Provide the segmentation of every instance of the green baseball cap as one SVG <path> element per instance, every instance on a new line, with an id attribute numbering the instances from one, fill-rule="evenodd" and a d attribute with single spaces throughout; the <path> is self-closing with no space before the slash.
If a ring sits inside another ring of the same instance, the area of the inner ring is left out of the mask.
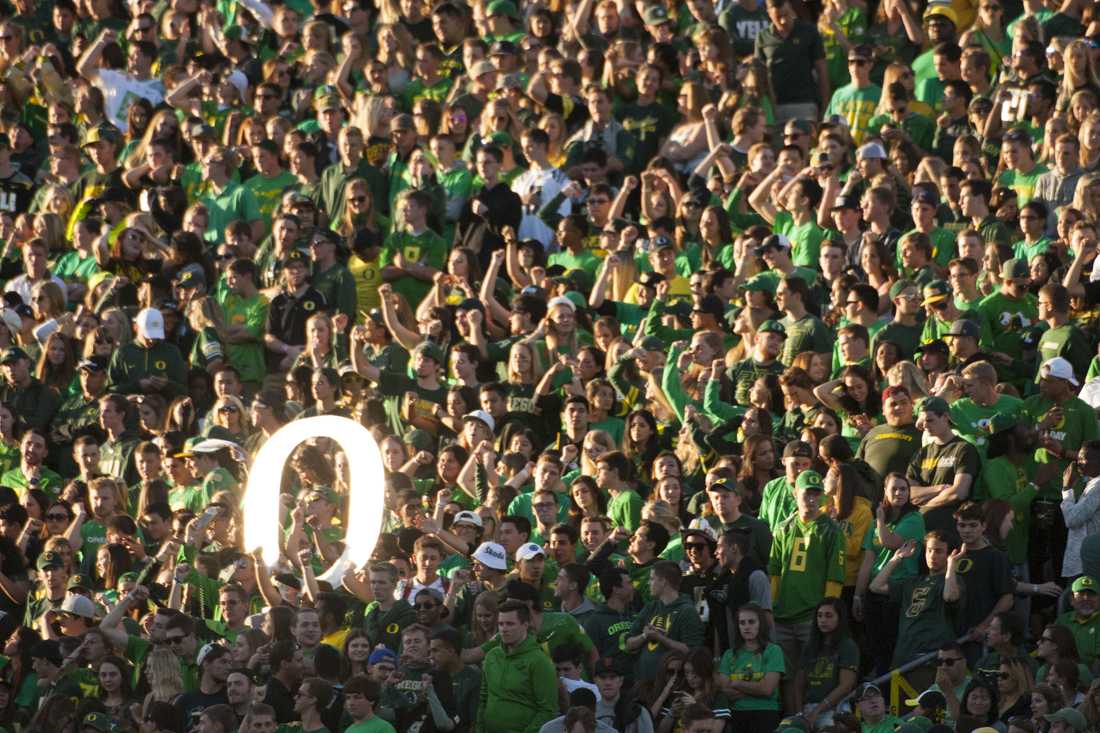
<path id="1" fill-rule="evenodd" d="M 403 441 L 414 448 L 419 451 L 423 450 L 434 451 L 435 447 L 435 439 L 427 431 L 417 428 L 408 431 L 404 436 Z"/>
<path id="2" fill-rule="evenodd" d="M 893 284 L 889 290 L 889 298 L 892 300 L 898 297 L 903 292 L 908 289 L 917 287 L 915 283 L 909 280 L 901 279 Z"/>
<path id="3" fill-rule="evenodd" d="M 116 145 L 122 137 L 118 129 L 107 123 L 103 123 L 89 129 L 86 134 L 82 147 L 86 147 L 102 141 L 109 142 Z"/>
<path id="4" fill-rule="evenodd" d="M 990 417 L 986 424 L 986 428 L 990 434 L 996 434 L 1014 428 L 1018 423 L 1017 419 L 1014 415 L 1005 413 L 997 413 Z"/>
<path id="5" fill-rule="evenodd" d="M 952 291 L 948 283 L 942 280 L 934 280 L 925 285 L 923 289 L 923 303 L 930 304 L 949 299 Z"/>
<path id="6" fill-rule="evenodd" d="M 494 0 L 486 6 L 485 13 L 485 17 L 504 16 L 517 20 L 519 19 L 519 13 L 516 4 L 510 0 Z"/>
<path id="7" fill-rule="evenodd" d="M 768 319 L 759 326 L 757 330 L 758 333 L 775 333 L 785 337 L 787 336 L 784 325 L 775 319 Z"/>
<path id="8" fill-rule="evenodd" d="M 921 413 L 932 412 L 938 414 L 949 414 L 949 408 L 948 403 L 942 398 L 938 397 L 930 397 L 923 400 L 920 407 Z"/>
<path id="9" fill-rule="evenodd" d="M 643 10 L 643 22 L 645 25 L 658 26 L 671 21 L 667 9 L 661 5 L 651 5 Z"/>
<path id="10" fill-rule="evenodd" d="M 1030 280 L 1030 269 L 1026 260 L 1022 258 L 1012 258 L 1003 263 L 1001 274 L 1003 279 L 1010 280 Z"/>
<path id="11" fill-rule="evenodd" d="M 1072 592 L 1085 592 L 1100 593 L 1100 586 L 1095 579 L 1090 576 L 1082 576 L 1075 580 L 1071 587 Z"/>
<path id="12" fill-rule="evenodd" d="M 443 351 L 439 346 L 429 341 L 425 341 L 420 343 L 413 351 L 413 356 L 419 354 L 432 359 L 440 365 L 445 365 L 446 361 Z"/>
<path id="13" fill-rule="evenodd" d="M 111 728 L 111 720 L 109 716 L 103 713 L 94 712 L 86 715 L 83 719 L 81 724 L 81 728 L 92 728 L 103 733 L 107 733 Z"/>
<path id="14" fill-rule="evenodd" d="M 1059 721 L 1068 725 L 1076 731 L 1085 731 L 1088 727 L 1088 722 L 1082 713 L 1073 708 L 1065 707 L 1051 714 L 1047 714 L 1042 717 L 1049 722 Z"/>
<path id="15" fill-rule="evenodd" d="M 64 567 L 65 565 L 64 558 L 58 553 L 54 551 L 48 551 L 43 553 L 37 558 L 36 566 L 38 570 L 44 570 L 49 568 Z"/>
<path id="16" fill-rule="evenodd" d="M 795 487 L 798 490 L 807 490 L 824 491 L 822 476 L 817 472 L 812 470 L 808 470 L 801 473 L 796 480 Z"/>

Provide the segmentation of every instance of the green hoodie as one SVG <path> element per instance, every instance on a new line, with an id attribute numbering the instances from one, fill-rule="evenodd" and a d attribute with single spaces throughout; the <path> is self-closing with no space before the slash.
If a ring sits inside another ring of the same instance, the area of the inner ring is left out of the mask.
<path id="1" fill-rule="evenodd" d="M 491 649 L 485 656 L 476 729 L 476 733 L 536 733 L 544 724 L 558 715 L 557 689 L 558 681 L 554 664 L 538 644 L 534 635 L 529 634 L 515 649 L 509 652 L 502 646 Z"/>

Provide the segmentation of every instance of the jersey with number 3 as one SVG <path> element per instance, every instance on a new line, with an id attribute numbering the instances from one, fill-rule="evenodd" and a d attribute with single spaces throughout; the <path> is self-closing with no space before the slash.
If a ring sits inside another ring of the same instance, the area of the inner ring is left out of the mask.
<path id="1" fill-rule="evenodd" d="M 779 578 L 779 589 L 773 605 L 776 621 L 798 622 L 810 619 L 816 606 L 824 597 L 827 582 L 843 583 L 845 576 L 845 539 L 839 525 L 825 514 L 805 524 L 796 513 L 780 524 L 777 528 L 767 570 L 770 576 Z"/>

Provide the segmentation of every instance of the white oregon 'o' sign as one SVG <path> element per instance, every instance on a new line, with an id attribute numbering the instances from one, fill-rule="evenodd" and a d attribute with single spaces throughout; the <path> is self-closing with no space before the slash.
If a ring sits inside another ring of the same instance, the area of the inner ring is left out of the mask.
<path id="1" fill-rule="evenodd" d="M 347 418 L 335 416 L 318 416 L 292 421 L 276 432 L 263 444 L 254 459 L 248 479 L 242 507 L 244 518 L 244 543 L 248 552 L 262 547 L 263 561 L 269 566 L 275 565 L 279 556 L 279 497 L 284 465 L 296 447 L 304 441 L 313 438 L 328 438 L 337 442 L 347 456 L 349 475 L 349 507 L 344 552 L 320 578 L 337 588 L 348 570 L 364 566 L 369 560 L 381 531 L 384 514 L 384 472 L 380 449 L 370 432 L 360 424 Z"/>

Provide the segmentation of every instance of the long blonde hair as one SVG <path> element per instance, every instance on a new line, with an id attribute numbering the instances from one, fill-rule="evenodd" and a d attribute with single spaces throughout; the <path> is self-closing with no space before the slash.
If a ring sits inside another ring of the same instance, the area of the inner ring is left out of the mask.
<path id="1" fill-rule="evenodd" d="M 170 703 L 183 692 L 183 682 L 180 663 L 175 653 L 164 645 L 154 646 L 150 654 L 145 667 L 151 690 L 149 694 L 152 701 Z"/>

